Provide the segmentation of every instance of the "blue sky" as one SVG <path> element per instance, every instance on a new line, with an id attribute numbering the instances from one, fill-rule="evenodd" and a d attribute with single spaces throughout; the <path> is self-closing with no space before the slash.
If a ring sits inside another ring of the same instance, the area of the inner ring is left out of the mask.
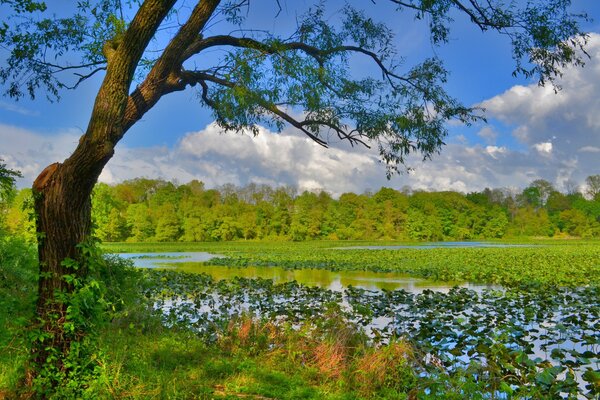
<path id="1" fill-rule="evenodd" d="M 551 97 L 532 82 L 510 75 L 514 67 L 507 38 L 490 33 L 482 33 L 464 18 L 457 19 L 448 44 L 437 47 L 432 46 L 423 23 L 415 22 L 410 14 L 398 15 L 386 1 L 378 0 L 376 6 L 365 0 L 378 18 L 389 24 L 397 33 L 396 41 L 399 52 L 411 64 L 435 54 L 442 58 L 451 74 L 447 86 L 449 93 L 468 105 L 485 104 L 490 126 L 479 124 L 473 127 L 451 126 L 447 145 L 433 161 L 423 164 L 417 159 L 410 160 L 415 172 L 386 180 L 384 170 L 373 153 L 342 147 L 326 150 L 316 149 L 299 134 L 290 129 L 277 136 L 265 129 L 264 138 L 252 141 L 232 134 L 222 135 L 212 123 L 210 111 L 200 105 L 195 93 L 190 90 L 165 96 L 125 137 L 117 147 L 117 152 L 100 179 L 112 183 L 138 176 L 159 177 L 184 182 L 191 179 L 200 179 L 213 186 L 229 183 L 241 185 L 251 182 L 294 185 L 302 189 L 326 189 L 337 195 L 345 191 L 375 190 L 381 185 L 399 188 L 405 185 L 423 189 L 471 191 L 491 187 L 523 187 L 536 178 L 548 179 L 560 188 L 570 181 L 581 184 L 586 176 L 600 173 L 596 159 L 600 152 L 600 124 L 595 125 L 596 101 L 594 90 L 583 99 L 580 79 L 591 88 L 600 87 L 600 60 L 591 59 L 586 70 L 565 74 L 564 91 Z M 84 83 L 75 91 L 63 91 L 60 103 L 50 103 L 40 95 L 34 102 L 26 99 L 17 102 L 6 97 L 0 99 L 0 156 L 12 167 L 21 169 L 26 176 L 18 184 L 27 187 L 46 164 L 64 159 L 85 129 L 100 80 L 99 76 Z M 250 2 L 257 9 L 250 22 L 255 26 L 284 33 L 292 29 L 296 11 L 293 6 L 307 6 L 308 1 L 282 2 L 283 10 L 276 19 L 272 3 Z M 595 20 L 583 27 L 588 31 L 600 33 L 600 2 L 592 0 L 575 0 L 572 11 L 585 11 Z M 340 160 L 352 160 L 354 169 L 341 173 Z M 600 54 L 600 37 L 593 36 L 590 46 Z M 306 169 L 305 162 L 315 167 Z M 368 67 L 360 63 L 358 69 Z"/>

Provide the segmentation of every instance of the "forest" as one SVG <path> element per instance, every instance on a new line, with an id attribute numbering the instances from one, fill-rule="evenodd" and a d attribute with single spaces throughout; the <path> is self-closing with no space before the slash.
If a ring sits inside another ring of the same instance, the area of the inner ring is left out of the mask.
<path id="1" fill-rule="evenodd" d="M 201 181 L 178 184 L 160 179 L 139 178 L 112 185 L 98 183 L 93 191 L 92 214 L 96 236 L 104 242 L 191 242 L 249 240 L 394 240 L 427 241 L 491 239 L 519 237 L 569 237 L 592 238 L 600 236 L 600 196 L 596 184 L 600 179 L 600 174 L 587 177 L 584 193 L 574 190 L 564 193 L 557 191 L 550 182 L 541 179 L 535 180 L 521 191 L 505 189 L 487 189 L 466 194 L 448 191 L 440 192 L 385 188 L 360 194 L 345 193 L 336 198 L 324 191 L 298 193 L 296 188 L 250 184 L 244 187 L 237 187 L 230 184 L 209 190 Z M 4 202 L 2 215 L 10 232 L 33 239 L 35 230 L 29 218 L 32 202 L 30 189 L 12 190 Z"/>

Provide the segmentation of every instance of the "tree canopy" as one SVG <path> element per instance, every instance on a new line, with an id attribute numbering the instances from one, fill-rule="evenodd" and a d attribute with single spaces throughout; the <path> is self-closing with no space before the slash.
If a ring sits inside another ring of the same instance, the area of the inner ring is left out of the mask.
<path id="1" fill-rule="evenodd" d="M 333 17 L 325 11 L 331 2 L 315 2 L 293 21 L 285 20 L 276 9 L 302 8 L 289 2 L 273 1 L 274 17 L 292 26 L 286 37 L 246 25 L 258 5 L 247 0 L 200 1 L 193 7 L 178 1 L 126 1 L 114 0 L 80 1 L 71 7 L 30 0 L 5 1 L 0 2 L 14 14 L 0 27 L 0 44 L 9 51 L 6 64 L 0 68 L 0 79 L 10 97 L 35 96 L 41 93 L 52 99 L 59 99 L 61 89 L 76 88 L 81 82 L 100 72 L 109 75 L 111 65 L 127 66 L 122 75 L 122 90 L 128 99 L 116 141 L 164 95 L 194 86 L 201 104 L 210 109 L 219 125 L 226 130 L 252 129 L 256 135 L 258 123 L 278 128 L 290 125 L 325 147 L 335 138 L 377 147 L 390 172 L 405 162 L 407 153 L 418 152 L 426 159 L 441 149 L 446 132 L 445 121 L 455 119 L 468 123 L 482 117 L 480 111 L 463 105 L 444 90 L 448 76 L 442 60 L 436 57 L 413 61 L 396 52 L 393 30 L 372 18 L 361 2 L 348 2 Z M 583 65 L 586 39 L 579 26 L 588 16 L 569 12 L 569 0 L 551 0 L 518 2 L 463 0 L 387 0 L 396 6 L 398 12 L 409 12 L 429 25 L 432 44 L 437 45 L 448 42 L 453 20 L 467 17 L 483 31 L 494 31 L 508 37 L 511 42 L 515 64 L 514 73 L 537 79 L 542 84 L 554 81 L 566 65 Z M 375 73 L 359 76 L 352 73 L 351 63 L 358 56 L 370 60 Z"/>
<path id="2" fill-rule="evenodd" d="M 17 177 L 21 177 L 21 173 L 19 171 L 15 171 L 8 168 L 1 158 L 0 161 L 0 200 L 2 195 L 2 193 L 8 190 L 14 186 Z"/>

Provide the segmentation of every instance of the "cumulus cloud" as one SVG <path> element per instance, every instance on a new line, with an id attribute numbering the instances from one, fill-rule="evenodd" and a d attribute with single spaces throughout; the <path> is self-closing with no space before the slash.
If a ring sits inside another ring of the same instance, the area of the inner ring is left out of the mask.
<path id="1" fill-rule="evenodd" d="M 596 95 L 600 92 L 600 34 L 592 33 L 587 50 L 591 57 L 584 68 L 568 68 L 559 83 L 563 90 L 556 94 L 551 86 L 541 87 L 535 84 L 527 86 L 515 86 L 503 93 L 481 103 L 486 110 L 487 115 L 500 121 L 512 129 L 512 135 L 520 142 L 554 163 L 555 167 L 553 171 L 546 170 L 542 177 L 551 181 L 565 181 L 564 173 L 569 170 L 570 178 L 581 181 L 587 176 L 600 173 L 598 165 L 597 154 L 600 150 L 600 96 Z"/>
<path id="2" fill-rule="evenodd" d="M 552 143 L 550 142 L 543 142 L 541 143 L 537 143 L 533 145 L 533 148 L 543 155 L 551 155 L 553 147 Z"/>
<path id="3" fill-rule="evenodd" d="M 73 131 L 62 132 L 49 135 L 31 131 L 9 125 L 0 124 L 0 158 L 4 160 L 9 168 L 20 170 L 24 176 L 24 183 L 29 185 L 41 170 L 51 163 L 64 160 L 75 147 L 80 134 Z"/>
<path id="4" fill-rule="evenodd" d="M 301 190 L 312 190 L 325 189 L 335 194 L 339 194 L 346 191 L 363 191 L 365 185 L 373 181 L 378 182 L 380 186 L 385 183 L 385 169 L 379 165 L 375 154 L 370 151 L 353 151 L 337 147 L 325 149 L 304 136 L 288 132 L 278 134 L 261 127 L 257 137 L 247 133 L 223 133 L 216 124 L 211 124 L 201 131 L 190 133 L 181 138 L 173 149 L 163 148 L 146 149 L 118 148 L 116 154 L 105 169 L 103 178 L 107 181 L 132 178 L 136 176 L 157 176 L 176 179 L 183 182 L 198 178 L 210 186 L 216 186 L 228 183 L 242 186 L 252 182 L 269 184 L 273 186 L 286 185 L 295 185 Z"/>
<path id="5" fill-rule="evenodd" d="M 537 152 L 524 153 L 497 146 L 469 146 L 462 143 L 448 144 L 434 160 L 422 163 L 417 156 L 410 157 L 409 164 L 415 168 L 411 173 L 397 176 L 388 181 L 385 176 L 385 166 L 379 162 L 376 151 L 363 148 L 352 148 L 338 144 L 326 150 L 298 133 L 286 132 L 279 135 L 261 127 L 258 137 L 247 134 L 222 133 L 214 123 L 202 130 L 184 135 L 174 147 L 132 148 L 118 145 L 114 156 L 103 171 L 100 180 L 109 184 L 139 177 L 161 178 L 185 183 L 195 178 L 204 181 L 209 188 L 229 183 L 241 186 L 249 183 L 296 186 L 300 191 L 324 189 L 336 196 L 351 191 L 360 193 L 366 190 L 376 191 L 383 186 L 401 188 L 406 185 L 420 190 L 453 190 L 467 192 L 490 187 L 522 187 L 537 178 L 553 174 L 565 181 L 571 179 L 576 163 L 572 159 L 558 170 L 552 161 Z M 76 145 L 79 135 L 73 131 L 49 137 L 12 127 L 0 125 L 0 138 L 13 138 L 0 156 L 5 159 L 10 167 L 22 170 L 26 177 L 19 182 L 20 186 L 29 186 L 37 174 L 49 163 L 63 160 Z"/>
<path id="6" fill-rule="evenodd" d="M 488 144 L 491 144 L 495 143 L 498 136 L 498 134 L 491 125 L 485 125 L 477 134 L 477 135 L 484 139 Z"/>

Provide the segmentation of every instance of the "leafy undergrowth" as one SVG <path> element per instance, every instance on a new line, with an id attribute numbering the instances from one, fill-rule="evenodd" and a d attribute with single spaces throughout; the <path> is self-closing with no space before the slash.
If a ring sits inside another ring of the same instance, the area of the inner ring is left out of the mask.
<path id="1" fill-rule="evenodd" d="M 22 367 L 26 356 L 26 350 L 24 346 L 23 337 L 14 334 L 21 331 L 33 314 L 34 306 L 34 299 L 33 295 L 37 286 L 36 256 L 32 247 L 20 239 L 8 236 L 2 236 L 0 231 L 0 399 L 7 397 L 8 392 L 6 388 L 15 386 L 23 373 Z"/>

